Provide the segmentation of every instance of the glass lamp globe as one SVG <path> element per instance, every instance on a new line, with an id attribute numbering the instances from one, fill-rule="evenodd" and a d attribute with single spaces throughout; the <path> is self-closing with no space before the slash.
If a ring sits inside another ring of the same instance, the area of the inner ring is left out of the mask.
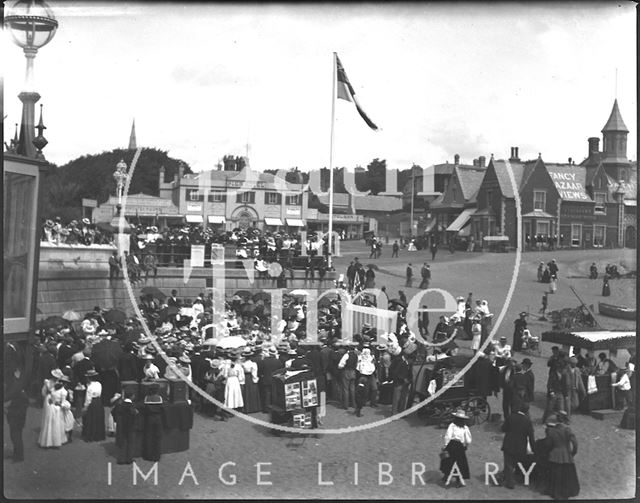
<path id="1" fill-rule="evenodd" d="M 44 46 L 52 40 L 56 32 L 58 23 L 50 7 L 43 0 L 18 0 L 10 9 L 6 14 L 4 18 L 4 24 L 6 29 L 10 32 L 15 43 L 26 51 L 35 51 Z"/>

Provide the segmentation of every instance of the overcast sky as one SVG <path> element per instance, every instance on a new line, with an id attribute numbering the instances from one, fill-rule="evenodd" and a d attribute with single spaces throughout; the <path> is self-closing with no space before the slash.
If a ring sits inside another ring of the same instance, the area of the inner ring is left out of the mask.
<path id="1" fill-rule="evenodd" d="M 548 162 L 564 162 L 569 156 L 581 162 L 587 152 L 587 137 L 600 136 L 616 94 L 625 123 L 629 129 L 628 156 L 636 159 L 636 58 L 635 5 L 623 2 L 540 4 L 337 4 L 267 5 L 193 4 L 77 3 L 49 1 L 61 26 L 52 42 L 40 50 L 35 61 L 36 86 L 44 108 L 47 159 L 60 165 L 76 157 L 127 146 L 132 121 L 135 117 L 138 146 L 157 147 L 189 163 L 194 170 L 211 169 L 224 154 L 245 155 L 247 142 L 252 169 L 320 168 L 329 164 L 333 51 L 338 53 L 362 106 L 383 131 L 371 132 L 350 103 L 339 99 L 336 105 L 334 166 L 365 166 L 375 157 L 387 159 L 389 167 L 406 168 L 414 162 L 424 166 L 452 160 L 457 152 L 465 163 L 481 155 L 508 158 L 511 146 L 519 146 L 521 159 L 536 158 L 539 151 Z M 5 142 L 12 137 L 22 109 L 17 95 L 23 88 L 25 63 L 21 50 L 3 33 Z"/>

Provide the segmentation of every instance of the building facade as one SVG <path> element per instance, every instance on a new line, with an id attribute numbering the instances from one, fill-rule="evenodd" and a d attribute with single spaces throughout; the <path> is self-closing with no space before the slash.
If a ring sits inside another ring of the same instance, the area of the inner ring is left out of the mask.
<path id="1" fill-rule="evenodd" d="M 608 121 L 603 129 L 603 150 L 599 151 L 599 138 L 588 138 L 588 158 L 578 165 L 570 157 L 566 163 L 545 163 L 541 157 L 533 161 L 521 162 L 517 156 L 517 147 L 508 161 L 491 159 L 477 195 L 477 210 L 472 216 L 472 233 L 479 242 L 494 237 L 504 239 L 512 248 L 517 243 L 517 219 L 513 186 L 510 177 L 512 173 L 520 197 L 523 227 L 521 243 L 524 249 L 557 247 L 586 248 L 636 246 L 637 162 L 628 161 L 626 150 L 626 136 L 629 132 L 623 122 L 616 100 Z"/>

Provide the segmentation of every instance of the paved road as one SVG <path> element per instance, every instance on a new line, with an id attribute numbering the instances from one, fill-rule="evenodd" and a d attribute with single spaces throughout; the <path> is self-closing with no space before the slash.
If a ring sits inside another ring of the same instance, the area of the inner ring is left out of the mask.
<path id="1" fill-rule="evenodd" d="M 445 488 L 441 486 L 437 452 L 441 447 L 444 430 L 426 425 L 414 415 L 368 431 L 319 437 L 275 437 L 265 428 L 234 417 L 230 422 L 219 422 L 197 415 L 191 435 L 191 448 L 187 452 L 165 455 L 159 464 L 157 486 L 151 479 L 133 484 L 132 467 L 115 465 L 113 440 L 89 444 L 77 440 L 59 449 L 42 450 L 35 444 L 39 429 L 40 409 L 30 408 L 26 435 L 26 462 L 17 464 L 5 460 L 4 495 L 13 498 L 58 498 L 63 499 L 128 498 L 331 498 L 490 499 L 536 499 L 542 496 L 532 489 L 518 486 L 513 490 L 485 485 L 485 463 L 501 463 L 499 423 L 487 423 L 472 428 L 473 443 L 469 450 L 472 478 L 464 489 Z M 576 461 L 581 487 L 580 498 L 615 498 L 632 497 L 635 490 L 635 432 L 617 429 L 619 417 L 599 421 L 587 416 L 575 416 L 572 421 L 580 446 Z M 514 254 L 457 254 L 450 256 L 445 251 L 432 265 L 435 287 L 447 288 L 455 295 L 473 291 L 476 297 L 486 298 L 495 313 L 503 304 Z M 545 286 L 533 281 L 538 254 L 526 254 L 518 286 L 504 323 L 497 332 L 511 337 L 513 318 L 528 305 L 534 310 Z M 577 273 L 594 260 L 611 261 L 611 256 L 602 251 L 556 255 L 561 269 L 560 288 L 550 307 L 575 306 L 577 302 L 566 286 L 563 273 L 568 270 Z M 324 428 L 345 428 L 388 416 L 388 407 L 366 408 L 362 419 L 330 405 Z M 531 411 L 536 423 L 536 436 L 544 435 L 539 421 L 544 403 L 543 394 L 549 345 L 544 344 L 542 355 L 533 357 L 536 374 L 536 401 Z M 630 301 L 635 284 L 629 281 L 613 282 L 613 299 Z M 589 304 L 599 297 L 592 283 L 585 279 L 573 280 Z M 394 273 L 402 273 L 406 263 L 403 255 L 400 260 L 380 259 L 380 266 Z M 403 283 L 402 277 L 381 274 L 377 280 L 393 291 Z M 259 468 L 272 473 L 261 478 L 270 485 L 257 485 L 256 462 L 272 463 Z M 322 480 L 334 485 L 319 485 L 317 464 L 322 462 Z M 189 476 L 182 477 L 189 462 L 198 484 Z M 146 473 L 152 468 L 151 462 L 139 461 L 140 469 Z M 4 450 L 6 457 L 10 446 L 5 421 Z M 499 400 L 491 397 L 490 404 L 494 411 L 501 411 Z M 536 334 L 547 328 L 540 322 L 533 322 Z M 111 485 L 108 479 L 108 462 L 112 464 Z M 418 265 L 423 259 L 418 253 L 412 261 Z M 394 476 L 379 475 L 380 467 Z M 623 361 L 627 355 L 620 351 L 619 360 Z M 337 260 L 343 266 L 347 256 Z M 622 258 L 631 261 L 629 252 Z M 236 485 L 228 485 L 234 476 Z"/>

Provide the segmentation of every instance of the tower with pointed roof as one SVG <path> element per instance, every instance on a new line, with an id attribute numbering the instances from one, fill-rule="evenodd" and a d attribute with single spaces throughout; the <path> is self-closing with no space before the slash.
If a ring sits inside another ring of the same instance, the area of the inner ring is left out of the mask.
<path id="1" fill-rule="evenodd" d="M 612 110 L 609 118 L 602 130 L 603 138 L 603 152 L 604 156 L 603 161 L 615 162 L 628 163 L 627 154 L 627 136 L 629 131 L 624 123 L 619 110 L 617 99 L 614 102 Z"/>
<path id="2" fill-rule="evenodd" d="M 132 126 L 130 136 L 128 149 L 131 150 L 136 150 L 137 148 L 136 136 L 135 127 L 135 118 L 132 123 Z"/>

